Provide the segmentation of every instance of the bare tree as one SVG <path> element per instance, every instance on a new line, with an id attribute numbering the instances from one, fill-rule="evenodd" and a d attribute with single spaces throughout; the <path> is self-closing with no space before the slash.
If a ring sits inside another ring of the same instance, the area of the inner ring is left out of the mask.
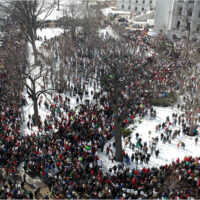
<path id="1" fill-rule="evenodd" d="M 195 127 L 195 117 L 197 117 L 197 108 L 199 108 L 199 102 L 200 94 L 199 96 L 200 84 L 200 53 L 199 42 L 191 42 L 193 43 L 189 45 L 193 48 L 189 51 L 189 55 L 192 67 L 192 75 L 189 83 L 187 84 L 192 85 L 192 89 L 191 89 L 187 91 L 190 95 L 192 101 L 191 102 L 191 110 L 192 112 L 191 117 L 191 121 L 190 126 L 189 135 L 194 135 L 193 131 Z"/>
<path id="2" fill-rule="evenodd" d="M 65 34 L 66 32 L 70 34 L 73 40 L 75 39 L 76 35 L 77 28 L 80 27 L 80 21 L 82 13 L 82 5 L 74 1 L 73 1 L 66 3 L 63 9 L 63 18 L 61 19 L 61 23 L 63 27 Z"/>
<path id="3" fill-rule="evenodd" d="M 46 70 L 42 70 L 42 68 L 40 68 L 38 73 L 34 75 L 29 73 L 29 72 L 24 73 L 24 75 L 26 78 L 25 87 L 26 85 L 27 92 L 29 96 L 33 102 L 34 114 L 35 124 L 36 126 L 39 120 L 38 102 L 39 99 L 41 95 L 44 95 L 48 99 L 46 95 L 48 94 L 50 95 L 53 89 L 46 86 L 45 82 L 46 76 L 47 75 Z M 33 65 L 32 70 L 35 70 L 35 66 L 34 67 Z M 44 81 L 41 81 L 42 80 Z"/>
<path id="4" fill-rule="evenodd" d="M 200 61 L 199 42 L 195 40 L 191 40 L 187 37 L 184 38 L 175 42 L 171 42 L 165 35 L 160 34 L 157 38 L 155 45 L 156 51 L 159 52 L 156 57 L 158 63 L 162 64 L 166 59 L 170 60 L 170 65 L 173 72 L 176 77 L 177 83 L 179 90 L 179 94 L 176 95 L 185 95 L 189 97 L 184 103 L 185 105 L 185 113 L 190 119 L 190 130 L 188 134 L 192 136 L 193 134 L 193 130 L 195 126 L 195 117 L 197 117 L 197 110 L 199 103 L 198 104 L 199 94 L 199 69 L 198 65 Z"/>
<path id="5" fill-rule="evenodd" d="M 52 12 L 54 8 L 54 4 L 48 4 L 43 0 L 28 0 L 30 1 L 24 0 L 19 1 L 15 0 L 9 0 L 5 2 L 7 3 L 1 3 L 0 6 L 4 8 L 7 13 L 9 14 L 13 21 L 17 22 L 23 32 L 26 39 L 28 41 L 31 43 L 33 49 L 35 65 L 37 62 L 37 51 L 35 42 L 37 39 L 37 30 L 42 24 L 45 20 Z M 41 19 L 38 18 L 42 17 L 41 18 Z"/>
<path id="6" fill-rule="evenodd" d="M 188 42 L 191 38 L 191 34 L 192 32 L 191 28 L 191 24 L 197 24 L 197 22 L 193 20 L 192 16 L 193 10 L 191 4 L 194 4 L 194 0 L 193 2 L 189 1 L 183 1 L 183 3 L 179 5 L 183 5 L 181 7 L 177 5 L 180 2 L 176 1 L 175 4 L 176 5 L 178 10 L 172 11 L 172 15 L 176 17 L 176 21 L 178 20 L 176 27 L 177 25 L 179 30 L 179 28 L 181 28 L 180 32 L 182 32 L 186 31 L 187 32 L 186 39 L 187 37 L 187 43 L 185 44 L 189 45 L 189 42 Z M 174 26 L 175 30 L 177 27 L 175 28 Z"/>
<path id="7" fill-rule="evenodd" d="M 60 0 L 57 0 L 57 9 L 59 12 L 60 8 Z"/>
<path id="8" fill-rule="evenodd" d="M 28 61 L 29 52 L 28 51 L 27 43 L 23 38 L 19 37 L 20 39 L 13 44 L 17 45 L 12 48 L 12 54 L 5 60 L 5 64 L 12 73 L 9 73 L 13 76 L 10 76 L 10 83 L 12 83 L 15 85 L 15 89 L 16 93 L 23 90 L 24 88 L 25 87 L 29 96 L 33 103 L 34 113 L 34 123 L 36 126 L 39 120 L 38 101 L 38 100 L 42 94 L 43 95 L 48 99 L 47 94 L 51 94 L 54 88 L 49 84 L 48 83 L 49 76 L 48 75 L 48 65 L 44 64 L 45 57 L 41 54 L 43 53 L 38 53 L 38 63 L 37 65 L 33 64 L 31 65 Z M 18 96 L 17 94 L 15 98 L 19 97 Z M 21 33 L 20 36 L 22 36 Z"/>
<path id="9" fill-rule="evenodd" d="M 33 64 L 32 65 L 27 62 L 27 65 L 30 65 L 26 69 L 21 71 L 25 79 L 25 86 L 27 90 L 27 92 L 33 103 L 34 113 L 34 124 L 37 126 L 40 118 L 39 116 L 38 105 L 38 101 L 41 95 L 44 95 L 48 101 L 48 95 L 51 95 L 52 91 L 54 91 L 55 88 L 50 84 L 49 83 L 49 66 L 47 65 L 45 65 L 44 60 L 46 60 L 42 53 L 39 53 L 38 56 L 40 59 L 37 65 Z"/>
<path id="10" fill-rule="evenodd" d="M 185 110 L 186 116 L 187 114 L 190 119 L 190 129 L 188 134 L 192 136 L 194 135 L 193 131 L 195 128 L 195 119 L 197 116 L 197 110 L 199 106 L 198 98 L 199 99 L 200 98 L 199 93 L 199 86 L 200 82 L 199 78 L 200 74 L 199 66 L 200 60 L 199 42 L 196 40 L 190 40 L 189 41 L 190 37 L 188 34 L 188 37 L 182 39 L 181 42 L 182 43 L 178 50 L 180 55 L 178 59 L 179 60 L 174 59 L 174 66 L 175 66 L 174 70 L 176 73 L 176 75 L 181 84 L 180 85 L 181 93 L 179 94 L 183 94 L 189 96 L 189 98 L 185 104 Z M 181 61 L 183 65 L 178 65 L 176 64 Z"/>
<path id="11" fill-rule="evenodd" d="M 143 92 L 137 84 L 137 80 L 142 77 L 145 79 L 146 78 L 144 74 L 145 69 L 140 67 L 142 66 L 136 62 L 141 58 L 136 52 L 133 56 L 129 51 L 130 49 L 126 47 L 126 42 L 123 42 L 123 40 L 116 40 L 110 38 L 109 41 L 105 41 L 104 45 L 108 46 L 101 53 L 101 55 L 104 59 L 103 69 L 101 66 L 99 72 L 100 75 L 98 76 L 100 80 L 102 85 L 105 89 L 108 95 L 109 102 L 113 111 L 114 131 L 115 144 L 116 146 L 115 157 L 116 161 L 121 162 L 123 161 L 122 152 L 122 141 L 121 128 L 122 122 L 127 116 L 134 101 L 136 102 L 141 100 L 141 92 Z"/>
<path id="12" fill-rule="evenodd" d="M 97 36 L 99 29 L 101 25 L 102 18 L 102 14 L 99 6 L 89 6 L 87 3 L 83 8 L 83 17 L 81 25 L 83 34 L 83 37 L 85 41 L 85 48 L 88 53 L 88 54 L 90 57 L 92 53 L 93 55 L 94 46 L 97 45 L 98 41 Z"/>

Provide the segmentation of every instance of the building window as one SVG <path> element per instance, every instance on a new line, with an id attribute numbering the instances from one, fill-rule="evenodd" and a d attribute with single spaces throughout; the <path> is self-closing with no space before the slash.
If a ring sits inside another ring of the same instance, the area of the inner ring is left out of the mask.
<path id="1" fill-rule="evenodd" d="M 152 0 L 150 0 L 150 4 L 152 4 Z"/>
<path id="2" fill-rule="evenodd" d="M 187 23 L 186 28 L 186 30 L 190 30 L 190 23 Z"/>
<path id="3" fill-rule="evenodd" d="M 145 4 L 145 0 L 143 0 L 143 4 Z"/>
<path id="4" fill-rule="evenodd" d="M 196 32 L 199 33 L 200 33 L 200 25 L 198 25 L 196 29 Z"/>
<path id="5" fill-rule="evenodd" d="M 136 3 L 138 3 L 138 0 L 136 0 Z"/>
<path id="6" fill-rule="evenodd" d="M 137 11 L 137 7 L 135 7 L 135 11 Z"/>
<path id="7" fill-rule="evenodd" d="M 191 18 L 192 14 L 193 8 L 190 8 L 188 11 L 188 16 L 190 16 Z"/>
<path id="8" fill-rule="evenodd" d="M 199 19 L 200 17 L 200 9 L 199 11 Z"/>
<path id="9" fill-rule="evenodd" d="M 124 9 L 124 5 L 122 5 L 122 9 Z"/>
<path id="10" fill-rule="evenodd" d="M 193 4 L 194 2 L 194 0 L 190 0 L 189 3 Z"/>
<path id="11" fill-rule="evenodd" d="M 177 27 L 176 27 L 179 31 L 180 25 L 180 21 L 177 21 Z"/>
<path id="12" fill-rule="evenodd" d="M 142 8 L 142 11 L 144 11 L 144 8 Z"/>
<path id="13" fill-rule="evenodd" d="M 129 4 L 128 9 L 129 10 L 131 10 L 131 6 Z"/>
<path id="14" fill-rule="evenodd" d="M 178 10 L 178 14 L 181 15 L 182 13 L 182 7 L 179 7 Z"/>

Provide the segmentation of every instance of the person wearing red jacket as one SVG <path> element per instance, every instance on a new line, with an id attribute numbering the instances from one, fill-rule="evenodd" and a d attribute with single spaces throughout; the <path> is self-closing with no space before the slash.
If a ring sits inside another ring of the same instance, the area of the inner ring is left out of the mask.
<path id="1" fill-rule="evenodd" d="M 136 178 L 132 178 L 131 182 L 134 186 L 136 183 Z"/>

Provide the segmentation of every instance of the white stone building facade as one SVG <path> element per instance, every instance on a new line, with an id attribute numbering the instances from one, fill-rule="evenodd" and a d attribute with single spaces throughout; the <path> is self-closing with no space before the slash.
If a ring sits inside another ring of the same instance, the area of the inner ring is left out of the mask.
<path id="1" fill-rule="evenodd" d="M 174 0 L 156 0 L 156 8 L 155 13 L 154 32 L 158 33 L 163 32 L 167 33 L 166 32 L 171 28 L 171 23 L 172 17 L 171 13 L 173 9 Z"/>
<path id="2" fill-rule="evenodd" d="M 190 37 L 190 39 L 196 37 L 196 38 L 200 38 L 200 1 L 198 0 L 158 0 L 156 1 L 155 22 L 154 27 L 154 31 L 158 33 L 162 31 L 163 32 L 168 33 L 170 37 L 173 37 L 173 35 Z"/>
<path id="3" fill-rule="evenodd" d="M 117 0 L 117 6 L 118 10 L 131 11 L 129 12 L 138 13 L 145 11 L 154 10 L 155 8 L 155 1 L 157 0 Z"/>
<path id="4" fill-rule="evenodd" d="M 177 34 L 178 31 L 188 37 L 190 37 L 192 38 L 196 36 L 197 38 L 200 34 L 200 1 L 198 0 L 176 0 L 174 3 L 174 10 L 171 24 L 171 28 L 170 33 L 173 34 Z"/>

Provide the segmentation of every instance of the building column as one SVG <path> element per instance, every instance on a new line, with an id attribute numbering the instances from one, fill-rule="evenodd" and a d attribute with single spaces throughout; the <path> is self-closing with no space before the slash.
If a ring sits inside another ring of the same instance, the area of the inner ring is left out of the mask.
<path id="1" fill-rule="evenodd" d="M 197 24 L 198 18 L 197 20 L 199 13 L 199 9 L 198 0 L 195 0 L 194 4 L 193 11 L 191 19 L 191 35 L 193 35 L 196 31 Z"/>
<path id="2" fill-rule="evenodd" d="M 180 26 L 180 31 L 182 32 L 183 29 L 185 32 L 186 28 L 187 24 L 186 25 L 186 20 L 189 20 L 187 19 L 188 11 L 188 6 L 189 8 L 188 0 L 184 0 L 183 4 L 182 5 L 181 21 Z"/>

